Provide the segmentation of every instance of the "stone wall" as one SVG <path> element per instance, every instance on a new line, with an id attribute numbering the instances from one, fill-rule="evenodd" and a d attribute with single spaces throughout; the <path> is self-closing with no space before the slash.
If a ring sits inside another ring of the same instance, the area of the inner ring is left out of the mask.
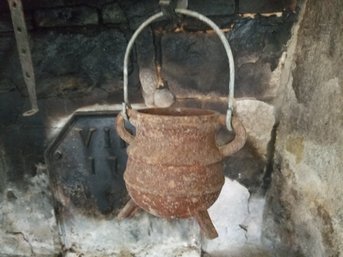
<path id="1" fill-rule="evenodd" d="M 271 189 L 268 194 L 268 206 L 265 214 L 266 220 L 265 235 L 276 245 L 290 247 L 301 256 L 343 256 L 343 202 L 342 198 L 343 164 L 343 78 L 341 70 L 343 63 L 343 32 L 342 28 L 343 20 L 343 1 L 322 2 L 307 0 L 301 15 L 302 19 L 297 28 L 289 48 L 282 77 L 279 103 L 280 108 L 279 125 L 277 130 L 276 147 L 274 158 L 274 171 L 272 179 Z"/>

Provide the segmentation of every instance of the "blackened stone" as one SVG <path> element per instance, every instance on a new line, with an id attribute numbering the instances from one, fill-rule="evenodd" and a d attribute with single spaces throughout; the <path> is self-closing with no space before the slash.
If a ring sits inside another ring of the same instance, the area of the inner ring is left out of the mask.
<path id="1" fill-rule="evenodd" d="M 55 1 L 47 0 L 37 0 L 33 1 L 27 0 L 23 0 L 23 5 L 25 10 L 34 10 L 42 8 L 52 8 L 59 7 L 76 6 L 85 5 L 99 8 L 105 4 L 112 2 L 112 0 L 53 0 Z"/>
<path id="2" fill-rule="evenodd" d="M 0 129 L 11 124 L 15 123 L 22 110 L 23 106 L 23 100 L 19 93 L 17 91 L 13 91 L 11 92 L 6 92 L 0 93 L 0 118 L 1 122 Z"/>
<path id="3" fill-rule="evenodd" d="M 102 14 L 103 22 L 107 24 L 115 24 L 126 23 L 127 21 L 126 17 L 123 11 L 118 4 L 119 3 L 110 3 L 112 4 L 105 5 L 102 11 Z"/>
<path id="4" fill-rule="evenodd" d="M 45 128 L 41 126 L 39 127 L 24 127 L 19 124 L 15 124 L 1 129 L 0 139 L 3 145 L 7 157 L 6 159 L 8 170 L 7 174 L 6 174 L 8 181 L 16 181 L 20 182 L 24 179 L 24 175 L 33 176 L 36 170 L 35 165 L 36 164 L 43 161 L 44 144 L 44 140 Z"/>
<path id="5" fill-rule="evenodd" d="M 6 32 L 13 31 L 13 26 L 10 14 L 8 13 L 1 13 L 0 20 L 0 32 Z"/>
<path id="6" fill-rule="evenodd" d="M 201 21 L 191 17 L 187 17 L 185 15 L 181 20 L 182 28 L 186 31 L 199 31 L 212 30 L 212 28 L 205 23 Z M 229 15 L 231 16 L 213 16 L 209 17 L 219 28 L 224 29 L 230 29 L 235 20 L 236 19 L 234 15 Z"/>
<path id="7" fill-rule="evenodd" d="M 0 4 L 0 12 L 2 15 L 5 14 L 9 14 L 10 12 L 9 8 L 8 3 L 7 1 L 1 1 Z"/>
<path id="8" fill-rule="evenodd" d="M 256 52 L 266 60 L 269 55 L 269 62 L 273 59 L 278 59 L 284 49 L 287 42 L 291 35 L 291 30 L 292 26 L 297 19 L 297 15 L 292 13 L 284 13 L 282 17 L 263 17 L 259 16 L 254 19 L 243 19 L 236 21 L 231 32 L 229 34 L 229 39 L 234 52 L 238 55 L 245 55 L 246 53 L 250 54 Z"/>
<path id="9" fill-rule="evenodd" d="M 13 202 L 17 199 L 17 197 L 13 191 L 12 190 L 8 190 L 6 196 L 8 201 Z"/>
<path id="10" fill-rule="evenodd" d="M 272 72 L 269 63 L 264 63 L 261 61 L 254 63 L 246 63 L 240 66 L 237 70 L 237 88 L 236 95 L 241 97 L 248 96 L 253 96 L 260 99 L 263 99 L 265 93 L 270 86 L 270 80 Z"/>
<path id="11" fill-rule="evenodd" d="M 230 15 L 234 13 L 235 9 L 235 1 L 233 0 L 222 0 L 210 1 L 188 0 L 188 9 L 196 11 L 207 16 L 216 15 Z"/>
<path id="12" fill-rule="evenodd" d="M 229 76 L 229 68 L 227 58 L 226 60 L 224 49 L 216 35 L 212 34 L 198 33 L 167 33 L 162 39 L 162 73 L 169 86 L 171 91 L 177 96 L 186 97 L 191 97 L 199 94 L 205 94 L 210 92 L 224 95 L 228 92 Z"/>
<path id="13" fill-rule="evenodd" d="M 96 9 L 84 6 L 78 7 L 67 7 L 63 8 L 43 9 L 38 10 L 34 12 L 34 19 L 37 26 L 44 27 L 48 27 L 71 26 L 92 25 L 98 24 L 98 14 Z"/>
<path id="14" fill-rule="evenodd" d="M 262 20 L 254 19 L 243 19 L 236 22 L 232 30 L 229 35 L 230 43 L 232 44 L 232 48 L 237 51 L 243 50 L 249 52 L 261 52 L 264 46 L 265 33 L 272 26 L 268 26 L 268 22 L 266 22 L 265 26 L 261 26 L 262 24 Z"/>
<path id="15" fill-rule="evenodd" d="M 130 28 L 133 30 L 137 29 L 139 25 L 149 17 L 154 14 L 160 11 L 159 1 L 157 0 L 150 1 L 146 0 L 132 0 L 128 1 L 124 1 L 121 3 L 121 7 L 122 7 L 126 16 L 129 21 Z"/>
<path id="16" fill-rule="evenodd" d="M 16 48 L 16 42 L 14 36 L 1 36 L 0 39 L 0 60 L 12 60 L 13 56 L 13 54 L 17 51 Z M 11 78 L 11 76 L 8 71 L 8 63 L 4 61 L 0 61 L 0 93 L 2 93 L 14 90 L 16 86 L 13 82 Z M 20 65 L 18 68 L 18 74 L 20 71 Z"/>
<path id="17" fill-rule="evenodd" d="M 119 103 L 122 99 L 122 93 L 114 100 L 106 98 L 108 96 L 103 90 L 95 89 L 90 96 L 72 99 L 68 99 L 57 97 L 46 98 L 38 100 L 39 112 L 33 116 L 25 117 L 21 115 L 28 107 L 28 99 L 21 97 L 18 92 L 11 92 L 0 94 L 0 118 L 1 122 L 0 127 L 0 192 L 2 184 L 1 178 L 6 178 L 9 182 L 17 181 L 21 181 L 27 176 L 29 177 L 34 175 L 38 163 L 44 162 L 43 154 L 48 144 L 59 132 L 66 121 L 66 118 L 81 107 L 90 106 L 97 104 L 108 104 Z"/>
<path id="18" fill-rule="evenodd" d="M 2 143 L 0 143 L 0 199 L 2 202 L 3 195 L 4 194 L 2 194 L 6 187 L 7 181 L 8 166 L 7 161 L 7 157 L 5 152 L 4 147 Z M 0 128 L 1 130 L 1 126 Z"/>
<path id="19" fill-rule="evenodd" d="M 265 0 L 254 1 L 248 0 L 240 0 L 239 3 L 239 12 L 242 13 L 261 13 L 274 12 L 278 12 L 282 11 L 287 8 L 289 8 L 294 1 L 290 0 L 285 1 Z"/>
<path id="20" fill-rule="evenodd" d="M 243 19 L 236 22 L 232 30 L 229 34 L 229 39 L 234 55 L 236 63 L 236 86 L 237 84 L 236 96 L 241 97 L 248 97 L 252 96 L 261 99 L 268 99 L 269 93 L 274 86 L 271 82 L 271 78 L 272 74 L 279 62 L 280 58 L 291 35 L 291 28 L 296 18 L 296 14 L 286 14 L 281 17 L 258 17 L 255 19 Z"/>
<path id="21" fill-rule="evenodd" d="M 29 10 L 33 10 L 39 8 L 47 8 L 60 7 L 66 4 L 69 4 L 65 2 L 69 2 L 71 1 L 60 0 L 56 0 L 52 1 L 48 0 L 44 0 L 26 1 L 24 0 L 23 3 L 24 9 Z"/>
<path id="22" fill-rule="evenodd" d="M 113 29 L 107 29 L 104 31 L 99 31 L 85 30 L 84 32 L 72 33 L 51 32 L 40 34 L 32 34 L 33 41 L 31 45 L 33 45 L 32 54 L 37 86 L 37 90 L 39 97 L 55 96 L 68 97 L 79 97 L 82 95 L 89 95 L 93 88 L 105 86 L 106 92 L 110 93 L 118 90 L 121 86 L 119 81 L 122 71 L 122 67 L 123 57 L 126 45 L 126 40 L 123 34 L 117 30 Z M 21 94 L 26 95 L 26 90 L 20 69 L 20 65 L 16 50 L 16 46 L 13 44 L 11 50 L 13 54 L 9 62 L 4 68 L 4 72 L 9 80 L 20 90 Z M 0 85 L 4 80 L 0 77 Z"/>
<path id="23" fill-rule="evenodd" d="M 13 25 L 11 17 L 10 12 L 2 12 L 1 8 L 0 11 L 0 32 L 9 32 L 13 31 Z M 25 12 L 24 14 L 27 30 L 31 30 L 33 28 L 32 23 L 32 17 L 30 13 L 29 12 Z"/>
<path id="24" fill-rule="evenodd" d="M 225 160 L 224 165 L 224 169 L 225 175 L 234 180 L 236 180 L 246 187 L 250 193 L 254 193 L 258 192 L 262 185 L 263 179 L 265 172 L 266 161 L 262 158 L 250 144 L 246 144 L 241 150 L 233 155 L 229 158 Z"/>

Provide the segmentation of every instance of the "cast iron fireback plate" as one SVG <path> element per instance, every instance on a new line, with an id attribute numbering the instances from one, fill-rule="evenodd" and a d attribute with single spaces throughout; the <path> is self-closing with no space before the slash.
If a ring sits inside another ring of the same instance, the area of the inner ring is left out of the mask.
<path id="1" fill-rule="evenodd" d="M 74 114 L 48 148 L 45 155 L 49 171 L 49 177 L 54 197 L 64 207 L 72 207 L 77 209 L 88 215 L 115 215 L 120 208 L 125 204 L 128 198 L 123 177 L 127 159 L 126 148 L 125 142 L 120 139 L 115 130 L 115 118 L 118 112 L 113 111 L 109 112 L 78 112 Z"/>

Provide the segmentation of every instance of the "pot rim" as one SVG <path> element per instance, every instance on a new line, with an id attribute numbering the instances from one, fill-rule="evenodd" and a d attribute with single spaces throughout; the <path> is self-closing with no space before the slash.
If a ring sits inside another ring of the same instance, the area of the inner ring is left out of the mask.
<path id="1" fill-rule="evenodd" d="M 189 119 L 193 117 L 200 118 L 212 118 L 212 117 L 216 118 L 220 115 L 222 115 L 218 112 L 213 110 L 197 108 L 178 107 L 158 108 L 153 107 L 155 108 L 134 109 L 130 109 L 128 110 L 130 118 L 131 117 L 135 117 L 139 116 L 148 117 L 156 117 L 170 119 L 182 119 L 184 118 Z"/>

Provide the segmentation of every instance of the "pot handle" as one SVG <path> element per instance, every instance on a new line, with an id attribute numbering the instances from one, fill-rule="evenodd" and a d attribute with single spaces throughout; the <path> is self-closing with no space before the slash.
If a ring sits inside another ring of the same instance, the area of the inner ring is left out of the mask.
<path id="1" fill-rule="evenodd" d="M 232 131 L 231 121 L 233 112 L 234 90 L 235 73 L 234 70 L 234 61 L 232 53 L 231 48 L 225 35 L 217 25 L 211 20 L 205 16 L 197 12 L 186 9 L 175 9 L 176 13 L 192 17 L 197 19 L 205 23 L 213 29 L 217 34 L 224 47 L 228 59 L 230 75 L 229 87 L 228 106 L 225 123 L 226 126 L 229 131 Z M 124 96 L 124 100 L 122 114 L 126 120 L 128 119 L 127 110 L 130 106 L 128 96 L 128 66 L 130 53 L 136 39 L 146 26 L 147 26 L 156 20 L 164 16 L 164 12 L 160 12 L 153 15 L 143 22 L 134 33 L 129 41 L 125 52 L 123 70 L 123 80 Z"/>
<path id="2" fill-rule="evenodd" d="M 218 148 L 221 153 L 224 157 L 227 157 L 237 152 L 245 145 L 247 138 L 246 130 L 240 120 L 236 117 L 232 117 L 232 124 L 235 135 L 234 139 L 228 143 L 222 146 L 218 146 Z M 219 121 L 222 125 L 226 125 L 226 117 L 222 114 L 219 119 Z"/>
<path id="3" fill-rule="evenodd" d="M 123 139 L 126 143 L 130 144 L 134 141 L 135 137 L 135 136 L 130 133 L 125 127 L 125 120 L 123 116 L 122 116 L 120 112 L 117 116 L 116 121 L 116 130 L 121 139 Z"/>

